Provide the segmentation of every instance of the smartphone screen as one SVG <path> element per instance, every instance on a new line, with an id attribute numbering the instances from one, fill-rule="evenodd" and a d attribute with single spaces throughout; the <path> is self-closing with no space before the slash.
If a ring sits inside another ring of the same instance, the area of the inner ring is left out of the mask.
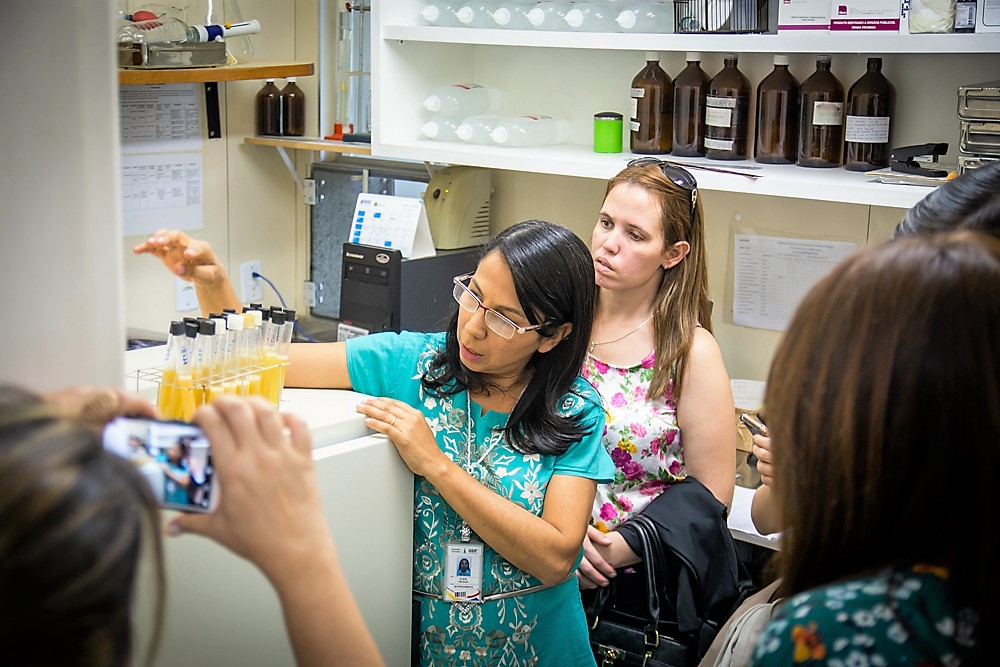
<path id="1" fill-rule="evenodd" d="M 217 495 L 214 481 L 210 443 L 199 427 L 185 422 L 160 420 L 138 417 L 117 417 L 105 426 L 103 440 L 105 449 L 130 461 L 148 482 L 161 507 L 190 512 L 207 512 L 214 508 L 213 501 Z"/>

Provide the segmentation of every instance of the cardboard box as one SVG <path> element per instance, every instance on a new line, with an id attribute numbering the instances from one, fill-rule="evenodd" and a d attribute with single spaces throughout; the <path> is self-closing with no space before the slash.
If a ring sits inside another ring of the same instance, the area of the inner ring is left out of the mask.
<path id="1" fill-rule="evenodd" d="M 828 31 L 830 27 L 830 10 L 831 6 L 829 0 L 775 0 L 779 3 L 778 14 L 778 32 L 806 30 L 823 31 Z"/>
<path id="2" fill-rule="evenodd" d="M 898 32 L 902 10 L 900 0 L 832 0 L 830 11 L 830 31 L 865 31 Z"/>
<path id="3" fill-rule="evenodd" d="M 977 20 L 975 32 L 980 33 L 993 33 L 1000 32 L 1000 0 L 978 0 Z"/>

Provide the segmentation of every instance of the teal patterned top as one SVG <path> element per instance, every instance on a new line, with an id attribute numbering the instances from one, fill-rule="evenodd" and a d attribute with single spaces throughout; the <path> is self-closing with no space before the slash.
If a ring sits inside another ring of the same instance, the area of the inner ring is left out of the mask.
<path id="1" fill-rule="evenodd" d="M 577 581 L 574 577 L 555 587 L 478 604 L 447 603 L 441 600 L 447 543 L 458 540 L 462 520 L 428 481 L 415 478 L 414 570 L 414 598 L 420 605 L 420 636 L 421 666 L 576 666 L 594 665 Z M 509 415 L 472 410 L 472 460 L 483 459 L 474 468 L 474 475 L 496 493 L 540 516 L 548 483 L 553 475 L 571 475 L 608 482 L 614 474 L 613 464 L 601 443 L 605 415 L 595 390 L 581 378 L 576 379 L 573 392 L 564 397 L 560 407 L 564 414 L 583 413 L 591 433 L 559 456 L 524 455 L 510 448 L 501 435 Z M 347 341 L 348 368 L 353 389 L 367 394 L 392 397 L 422 410 L 441 448 L 452 460 L 464 467 L 467 462 L 467 412 L 470 404 L 468 391 L 438 398 L 424 391 L 419 380 L 435 355 L 444 347 L 445 334 L 377 333 Z M 485 544 L 483 597 L 538 586 L 542 582 L 513 565 Z M 472 540 L 483 542 L 474 532 Z"/>
<path id="2" fill-rule="evenodd" d="M 782 603 L 757 645 L 752 665 L 756 667 L 799 665 L 827 665 L 831 667 L 886 667 L 892 665 L 908 665 L 920 667 L 959 667 L 963 664 L 957 651 L 961 647 L 972 647 L 976 639 L 976 615 L 968 610 L 955 610 L 948 600 L 946 571 L 940 568 L 917 566 L 906 570 L 887 570 L 873 576 L 841 582 L 792 596 Z"/>

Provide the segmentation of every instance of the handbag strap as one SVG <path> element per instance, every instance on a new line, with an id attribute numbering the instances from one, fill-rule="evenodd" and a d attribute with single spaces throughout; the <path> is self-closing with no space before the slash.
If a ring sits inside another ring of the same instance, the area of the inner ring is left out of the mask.
<path id="1" fill-rule="evenodd" d="M 662 589 L 659 578 L 664 575 L 665 559 L 662 546 L 655 526 L 649 518 L 640 514 L 631 519 L 634 525 L 641 544 L 647 591 L 646 599 L 647 623 L 644 629 L 644 639 L 647 647 L 655 648 L 659 644 L 660 597 Z"/>

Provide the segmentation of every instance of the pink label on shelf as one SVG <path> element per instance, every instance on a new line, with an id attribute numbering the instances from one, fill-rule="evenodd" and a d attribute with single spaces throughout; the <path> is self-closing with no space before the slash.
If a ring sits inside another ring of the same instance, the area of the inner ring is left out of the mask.
<path id="1" fill-rule="evenodd" d="M 830 31 L 899 31 L 899 18 L 885 19 L 839 19 L 835 18 L 831 20 Z"/>
<path id="2" fill-rule="evenodd" d="M 809 30 L 829 30 L 830 25 L 826 23 L 821 24 L 788 24 L 786 25 L 778 24 L 778 31 Z"/>

